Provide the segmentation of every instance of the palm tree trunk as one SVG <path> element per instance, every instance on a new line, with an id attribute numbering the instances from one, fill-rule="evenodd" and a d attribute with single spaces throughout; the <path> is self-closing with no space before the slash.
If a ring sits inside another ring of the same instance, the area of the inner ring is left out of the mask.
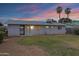
<path id="1" fill-rule="evenodd" d="M 61 17 L 60 18 L 61 14 L 59 12 L 59 21 Z"/>
<path id="2" fill-rule="evenodd" d="M 69 18 L 69 14 L 67 14 L 67 18 Z"/>

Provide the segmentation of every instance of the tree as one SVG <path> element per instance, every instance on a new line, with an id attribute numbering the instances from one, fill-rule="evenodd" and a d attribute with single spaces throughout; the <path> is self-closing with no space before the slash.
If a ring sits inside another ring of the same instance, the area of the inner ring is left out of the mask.
<path id="1" fill-rule="evenodd" d="M 2 43 L 5 35 L 5 29 L 2 23 L 0 23 L 0 45 Z"/>
<path id="2" fill-rule="evenodd" d="M 68 18 L 61 18 L 59 21 L 59 23 L 71 23 L 72 21 L 72 19 Z"/>
<path id="3" fill-rule="evenodd" d="M 46 23 L 51 23 L 51 20 L 49 19 L 47 19 Z"/>
<path id="4" fill-rule="evenodd" d="M 0 22 L 0 26 L 3 26 L 2 22 L 1 24 Z"/>
<path id="5" fill-rule="evenodd" d="M 65 10 L 65 14 L 67 14 L 67 18 L 69 18 L 69 14 L 71 13 L 71 8 L 66 8 Z"/>
<path id="6" fill-rule="evenodd" d="M 61 8 L 60 6 L 56 8 L 56 10 L 59 15 L 59 20 L 61 18 L 60 15 L 61 17 L 62 7 Z"/>
<path id="7" fill-rule="evenodd" d="M 53 19 L 47 19 L 46 23 L 56 23 L 58 22 Z"/>
<path id="8" fill-rule="evenodd" d="M 56 23 L 58 22 L 53 19 L 51 19 L 52 23 Z"/>

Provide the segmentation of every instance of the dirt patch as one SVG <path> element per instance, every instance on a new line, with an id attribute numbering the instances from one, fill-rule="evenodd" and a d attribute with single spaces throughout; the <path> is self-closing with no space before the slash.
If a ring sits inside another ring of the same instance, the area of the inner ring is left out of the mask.
<path id="1" fill-rule="evenodd" d="M 1 44 L 0 45 L 0 55 L 6 55 L 19 56 L 43 56 L 49 54 L 40 47 L 32 45 L 33 46 L 26 46 L 17 44 L 17 42 L 16 41 L 21 39 L 22 38 L 24 37 L 10 37 L 12 38 L 5 39 L 3 43 Z"/>

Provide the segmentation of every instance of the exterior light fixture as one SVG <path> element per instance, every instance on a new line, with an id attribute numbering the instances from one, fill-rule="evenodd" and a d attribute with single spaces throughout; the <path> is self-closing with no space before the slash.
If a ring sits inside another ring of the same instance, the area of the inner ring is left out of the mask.
<path id="1" fill-rule="evenodd" d="M 30 26 L 31 29 L 34 29 L 34 26 Z"/>
<path id="2" fill-rule="evenodd" d="M 49 26 L 46 26 L 46 28 L 49 28 Z"/>

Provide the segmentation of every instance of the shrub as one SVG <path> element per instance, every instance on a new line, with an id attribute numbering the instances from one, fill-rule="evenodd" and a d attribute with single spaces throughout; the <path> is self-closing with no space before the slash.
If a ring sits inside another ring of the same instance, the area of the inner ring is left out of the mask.
<path id="1" fill-rule="evenodd" d="M 0 28 L 0 45 L 2 43 L 5 36 L 5 32 L 1 26 Z"/>
<path id="2" fill-rule="evenodd" d="M 0 43 L 4 42 L 3 41 L 3 37 L 4 38 L 3 32 L 0 32 Z"/>
<path id="3" fill-rule="evenodd" d="M 79 29 L 75 29 L 74 32 L 74 34 L 79 35 Z"/>

